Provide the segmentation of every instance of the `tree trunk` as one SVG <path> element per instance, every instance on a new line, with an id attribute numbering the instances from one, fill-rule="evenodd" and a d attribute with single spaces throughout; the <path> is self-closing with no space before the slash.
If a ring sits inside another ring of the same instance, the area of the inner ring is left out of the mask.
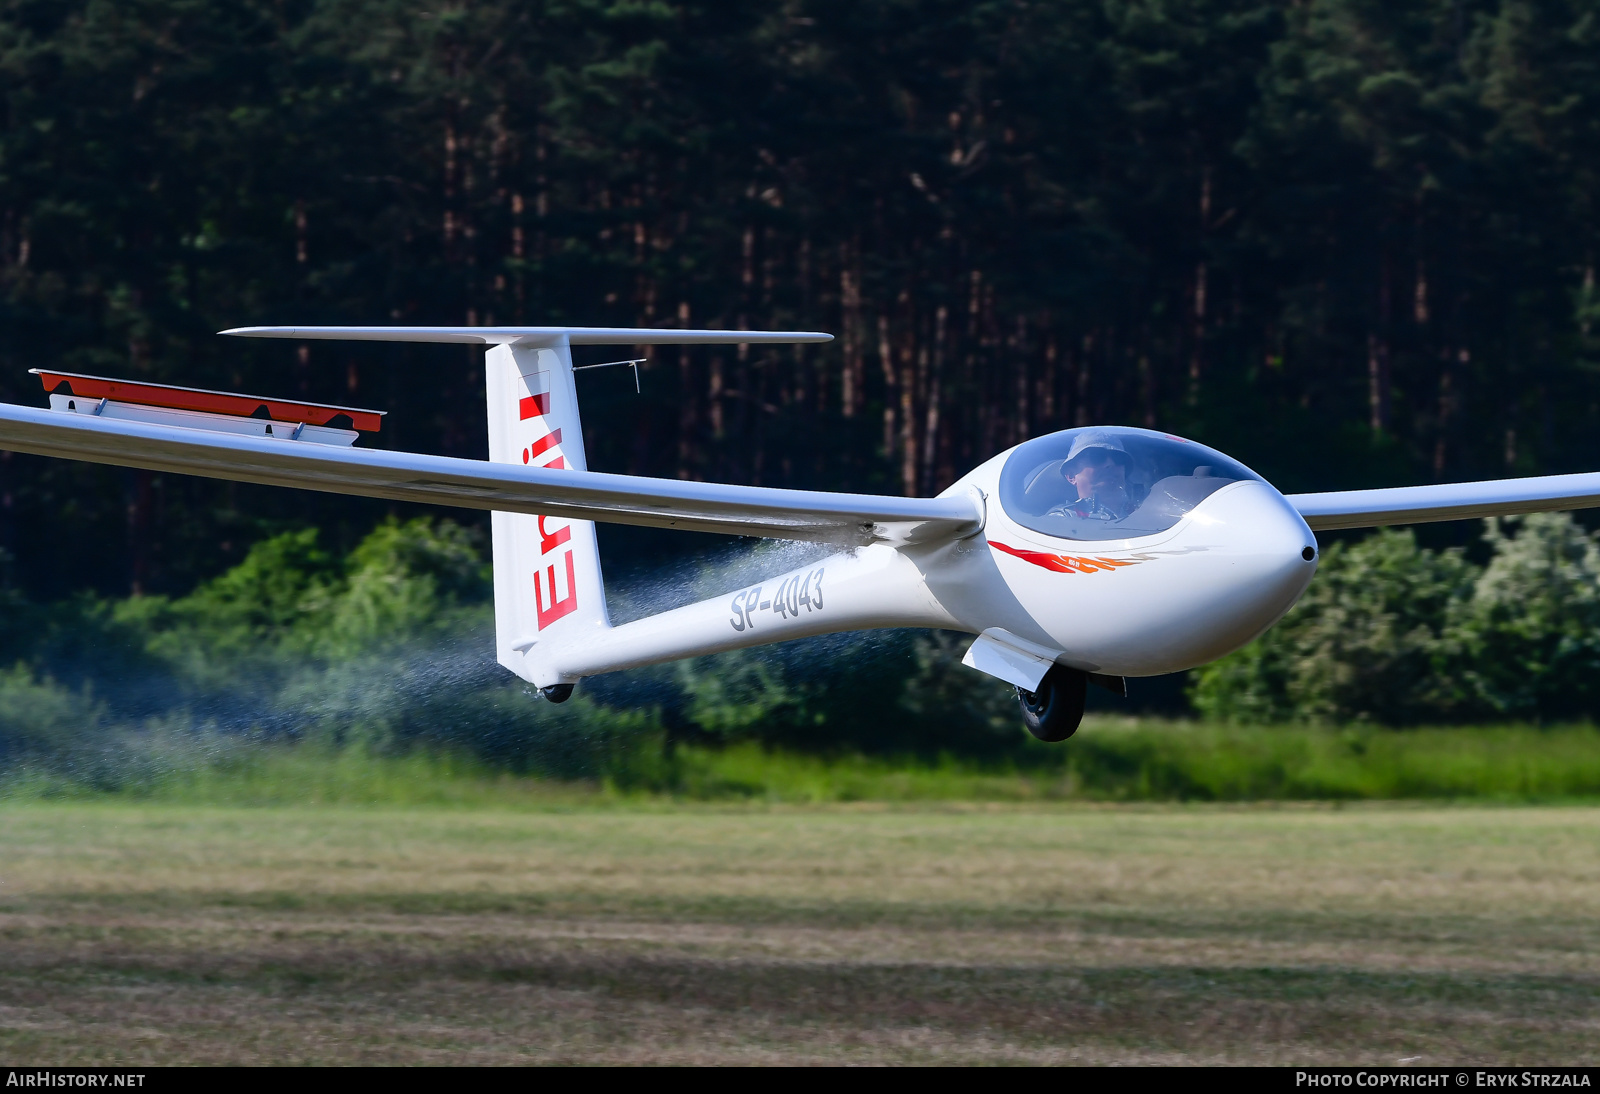
<path id="1" fill-rule="evenodd" d="M 1039 379 L 1035 402 L 1038 409 L 1039 420 L 1046 431 L 1054 430 L 1056 422 L 1056 403 L 1059 363 L 1058 343 L 1056 333 L 1046 313 L 1042 323 L 1046 332 L 1044 348 L 1044 367 Z"/>
<path id="2" fill-rule="evenodd" d="M 1448 463 L 1448 443 L 1458 400 L 1454 371 L 1457 363 L 1464 367 L 1470 362 L 1470 351 L 1463 348 L 1453 354 L 1447 349 L 1443 356 L 1443 365 L 1440 375 L 1437 410 L 1437 427 L 1433 458 L 1433 473 L 1436 480 L 1442 478 Z"/>
<path id="3" fill-rule="evenodd" d="M 1031 408 L 1029 395 L 1030 383 L 1028 326 L 1025 314 L 1019 314 L 1017 318 L 1013 344 L 1015 412 L 1015 418 L 1013 424 L 1012 443 L 1019 443 L 1030 435 Z"/>
<path id="4" fill-rule="evenodd" d="M 1208 266 L 1203 256 L 1196 264 L 1193 287 L 1188 372 L 1188 403 L 1193 406 L 1199 403 L 1204 362 L 1203 356 L 1208 297 Z M 1212 191 L 1212 171 L 1209 165 L 1203 169 L 1199 205 L 1199 235 L 1202 249 L 1209 226 Z M 1146 417 L 1151 421 L 1154 417 L 1153 404 L 1146 402 Z"/>
<path id="5" fill-rule="evenodd" d="M 1074 424 L 1080 428 L 1091 424 L 1092 416 L 1089 403 L 1091 366 L 1095 347 L 1095 334 L 1084 335 L 1080 352 L 1077 356 Z"/>
<path id="6" fill-rule="evenodd" d="M 880 313 L 877 320 L 878 352 L 885 383 L 882 444 L 884 459 L 893 461 L 895 452 L 895 419 L 898 396 L 898 387 L 890 331 L 889 315 Z"/>
<path id="7" fill-rule="evenodd" d="M 1376 333 L 1369 333 L 1367 342 L 1368 350 L 1368 362 L 1370 428 L 1374 435 L 1381 435 L 1388 430 L 1390 410 L 1389 404 L 1390 376 L 1389 347 L 1387 341 Z"/>
<path id="8" fill-rule="evenodd" d="M 907 321 L 905 339 L 901 352 L 900 415 L 900 446 L 902 491 L 907 496 L 917 495 L 918 479 L 917 473 L 918 461 L 916 395 L 920 386 L 918 373 L 927 373 L 927 348 L 915 345 L 915 327 Z"/>
<path id="9" fill-rule="evenodd" d="M 860 274 L 855 262 L 856 251 L 848 242 L 840 246 L 841 325 L 842 357 L 841 382 L 841 411 L 844 417 L 853 418 L 862 404 L 863 354 L 861 344 L 861 311 Z"/>
<path id="10" fill-rule="evenodd" d="M 1390 427 L 1390 400 L 1392 387 L 1389 336 L 1391 325 L 1391 261 L 1385 253 L 1380 265 L 1377 329 L 1368 336 L 1369 425 L 1374 436 L 1384 434 Z M 1419 281 L 1414 302 L 1416 309 L 1414 313 L 1419 323 L 1426 322 L 1426 289 L 1419 264 Z"/>
<path id="11" fill-rule="evenodd" d="M 932 357 L 929 369 L 921 460 L 922 491 L 931 495 L 938 490 L 935 473 L 935 459 L 938 448 L 942 394 L 942 380 L 946 350 L 948 310 L 942 303 L 936 310 Z"/>

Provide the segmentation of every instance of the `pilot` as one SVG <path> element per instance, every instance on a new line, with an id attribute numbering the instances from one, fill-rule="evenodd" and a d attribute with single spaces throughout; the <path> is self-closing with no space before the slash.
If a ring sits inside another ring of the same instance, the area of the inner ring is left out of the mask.
<path id="1" fill-rule="evenodd" d="M 1076 437 L 1062 468 L 1062 474 L 1077 491 L 1077 499 L 1055 507 L 1050 514 L 1109 521 L 1126 518 L 1135 507 L 1128 489 L 1127 474 L 1132 462 L 1121 441 L 1115 434 L 1102 430 L 1089 430 Z"/>

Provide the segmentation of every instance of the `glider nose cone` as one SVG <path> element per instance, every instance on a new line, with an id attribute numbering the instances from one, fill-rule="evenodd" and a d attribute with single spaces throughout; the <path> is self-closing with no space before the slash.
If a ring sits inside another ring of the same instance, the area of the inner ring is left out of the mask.
<path id="1" fill-rule="evenodd" d="M 1025 550 L 996 538 L 988 541 L 998 566 L 1040 630 L 1061 652 L 1061 663 L 1111 675 L 1150 676 L 1190 669 L 1224 656 L 1251 641 L 1279 619 L 1304 591 L 1316 569 L 1316 541 L 1298 512 L 1270 484 L 1244 479 L 1224 485 L 1187 512 L 1173 537 L 1144 546 L 1090 554 L 1080 542 L 1072 554 Z M 1013 623 L 992 624 L 1026 637 Z"/>
<path id="2" fill-rule="evenodd" d="M 1197 650 L 1196 664 L 1217 658 L 1251 641 L 1283 616 L 1302 594 L 1314 575 L 1318 554 L 1315 537 L 1301 516 L 1275 488 L 1260 482 L 1244 482 L 1218 492 L 1195 509 L 1180 544 L 1204 559 L 1210 587 L 1209 625 L 1199 628 L 1206 633 L 1205 649 Z"/>

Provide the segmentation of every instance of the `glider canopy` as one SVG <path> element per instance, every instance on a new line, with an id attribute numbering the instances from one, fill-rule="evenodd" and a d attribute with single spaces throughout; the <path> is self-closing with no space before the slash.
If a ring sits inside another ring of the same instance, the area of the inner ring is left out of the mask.
<path id="1" fill-rule="evenodd" d="M 1209 495 L 1229 483 L 1242 480 L 1261 481 L 1259 476 L 1236 461 L 1205 446 L 1163 433 L 1128 427 L 1095 427 L 1066 430 L 1023 443 L 1009 456 L 999 479 L 1000 502 L 1012 520 L 1028 528 L 1056 538 L 1093 541 L 1130 539 L 1166 531 Z"/>

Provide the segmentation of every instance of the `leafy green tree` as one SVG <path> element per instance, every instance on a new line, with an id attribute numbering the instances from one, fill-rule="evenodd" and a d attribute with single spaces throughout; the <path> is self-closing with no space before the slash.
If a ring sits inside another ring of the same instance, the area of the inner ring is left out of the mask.
<path id="1" fill-rule="evenodd" d="M 1476 581 L 1471 601 L 1456 606 L 1454 626 L 1463 647 L 1464 677 L 1489 715 L 1533 719 L 1594 718 L 1600 710 L 1600 542 L 1565 514 L 1540 514 L 1512 520 L 1487 522 L 1485 536 L 1495 555 Z"/>
<path id="2" fill-rule="evenodd" d="M 460 631 L 465 621 L 482 622 L 492 591 L 481 545 L 470 531 L 457 524 L 419 519 L 404 523 L 391 521 L 379 526 L 347 556 L 343 586 L 321 609 L 328 614 L 316 648 L 322 656 L 334 658 L 377 648 L 413 645 Z"/>

